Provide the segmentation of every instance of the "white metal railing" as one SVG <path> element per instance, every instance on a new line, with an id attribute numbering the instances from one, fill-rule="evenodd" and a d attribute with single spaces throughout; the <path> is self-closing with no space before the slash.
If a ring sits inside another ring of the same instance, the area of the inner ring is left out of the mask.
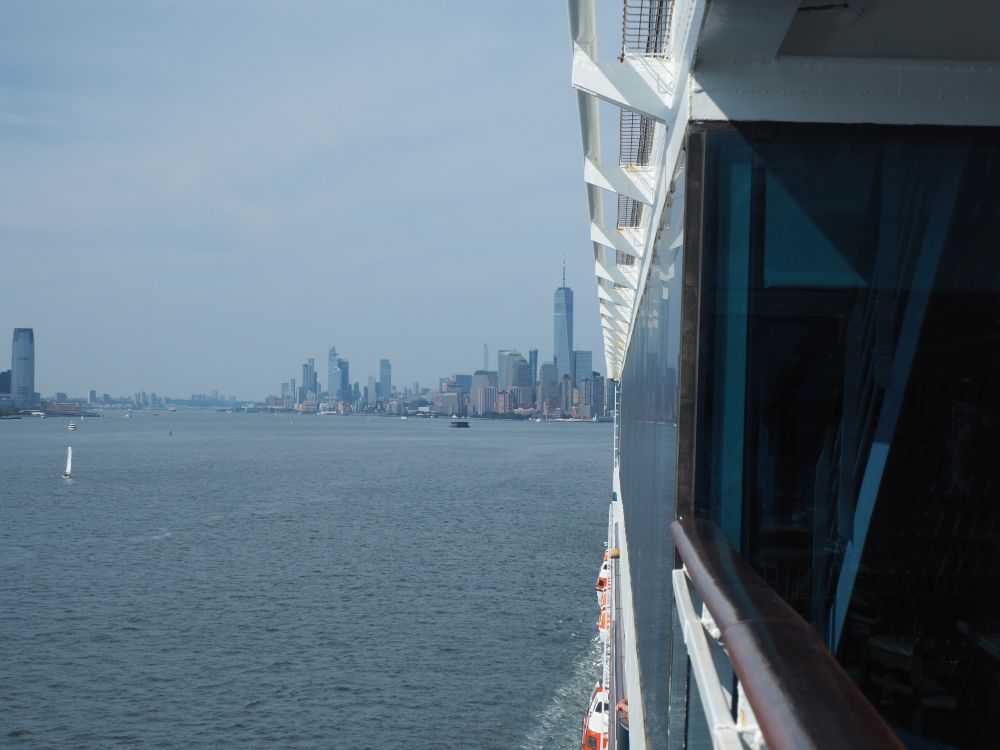
<path id="1" fill-rule="evenodd" d="M 769 747 L 773 750 L 822 750 L 826 748 L 871 748 L 903 750 L 903 744 L 820 640 L 814 628 L 777 594 L 730 545 L 718 525 L 703 519 L 683 518 L 670 523 L 676 552 L 684 568 L 673 572 L 675 609 L 698 691 L 688 695 L 688 728 L 697 727 L 698 702 L 716 750 Z"/>
<path id="2" fill-rule="evenodd" d="M 672 0 L 623 0 L 622 40 L 620 61 L 627 55 L 666 56 L 667 44 L 670 34 L 671 18 L 674 4 Z"/>
<path id="3" fill-rule="evenodd" d="M 749 703 L 735 677 L 718 630 L 710 613 L 699 600 L 701 615 L 696 607 L 697 593 L 692 590 L 690 580 L 683 568 L 673 571 L 673 590 L 676 609 L 696 685 L 715 750 L 763 750 L 767 747 Z"/>

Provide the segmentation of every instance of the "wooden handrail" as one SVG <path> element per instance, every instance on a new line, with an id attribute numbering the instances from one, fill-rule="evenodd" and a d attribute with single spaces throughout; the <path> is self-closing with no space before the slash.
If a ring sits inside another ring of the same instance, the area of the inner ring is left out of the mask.
<path id="1" fill-rule="evenodd" d="M 671 523 L 675 547 L 693 585 L 720 630 L 722 642 L 752 708 L 767 745 L 772 750 L 845 749 L 886 748 L 904 750 L 904 746 L 819 639 L 818 633 L 754 572 L 747 562 L 737 555 L 716 525 L 708 521 L 685 519 Z"/>

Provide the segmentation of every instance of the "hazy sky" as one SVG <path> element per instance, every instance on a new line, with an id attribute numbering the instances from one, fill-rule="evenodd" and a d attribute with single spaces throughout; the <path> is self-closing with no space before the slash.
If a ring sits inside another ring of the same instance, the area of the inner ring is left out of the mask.
<path id="1" fill-rule="evenodd" d="M 0 40 L 0 368 L 9 366 L 10 335 L 16 325 L 35 328 L 38 391 L 186 394 L 216 389 L 248 399 L 273 393 L 312 356 L 326 379 L 326 350 L 333 344 L 351 363 L 351 377 L 364 383 L 380 357 L 392 358 L 394 382 L 433 384 L 439 376 L 478 369 L 488 341 L 492 368 L 497 348 L 539 348 L 542 361 L 552 359 L 552 306 L 565 252 L 568 284 L 576 291 L 576 348 L 593 349 L 595 368 L 603 363 L 575 97 L 570 85 L 570 46 L 565 4 L 559 0 L 420 2 L 31 2 L 5 2 Z"/>

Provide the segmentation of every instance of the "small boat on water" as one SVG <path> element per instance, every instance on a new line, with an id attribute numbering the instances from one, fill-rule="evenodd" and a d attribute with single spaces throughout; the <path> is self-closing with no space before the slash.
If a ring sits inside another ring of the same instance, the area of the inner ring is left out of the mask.
<path id="1" fill-rule="evenodd" d="M 74 421 L 70 421 L 67 427 L 68 431 L 74 431 L 77 429 L 77 425 Z"/>
<path id="2" fill-rule="evenodd" d="M 67 455 L 65 469 L 62 475 L 62 478 L 67 479 L 71 478 L 72 458 L 72 450 L 71 446 L 67 448 Z"/>
<path id="3" fill-rule="evenodd" d="M 459 420 L 454 420 L 450 422 L 450 427 L 455 428 L 469 428 L 470 426 L 469 421 Z"/>

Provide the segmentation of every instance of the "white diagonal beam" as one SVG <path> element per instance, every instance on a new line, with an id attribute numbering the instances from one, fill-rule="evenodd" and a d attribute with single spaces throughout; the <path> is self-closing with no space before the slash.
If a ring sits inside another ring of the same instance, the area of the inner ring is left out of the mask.
<path id="1" fill-rule="evenodd" d="M 587 183 L 597 186 L 609 191 L 624 195 L 646 205 L 652 205 L 657 175 L 654 169 L 647 167 L 641 167 L 610 165 L 600 165 L 589 159 L 585 159 L 584 178 Z"/>
<path id="2" fill-rule="evenodd" d="M 668 60 L 641 56 L 626 56 L 624 61 L 607 64 L 596 62 L 587 51 L 578 44 L 574 44 L 572 84 L 575 88 L 629 110 L 634 111 L 661 122 L 666 121 L 674 90 L 674 79 Z"/>
<path id="3" fill-rule="evenodd" d="M 598 277 L 608 280 L 634 291 L 636 288 L 636 282 L 628 277 L 615 265 L 605 263 L 600 260 L 595 260 L 595 272 Z"/>
<path id="4" fill-rule="evenodd" d="M 602 284 L 598 282 L 598 292 L 599 300 L 605 300 L 610 303 L 625 307 L 630 307 L 632 301 L 626 298 L 621 292 L 613 287 L 609 289 Z"/>
<path id="5" fill-rule="evenodd" d="M 602 229 L 596 222 L 591 222 L 591 237 L 592 241 L 621 252 L 627 255 L 637 258 L 643 258 L 643 241 L 636 233 L 619 229 L 609 234 Z"/>
<path id="6" fill-rule="evenodd" d="M 602 326 L 614 336 L 620 337 L 623 342 L 626 332 L 627 326 L 626 322 L 610 318 L 606 315 L 602 314 Z"/>
<path id="7" fill-rule="evenodd" d="M 610 318 L 625 324 L 629 321 L 629 309 L 620 307 L 614 304 L 610 304 L 602 300 L 599 306 L 602 313 Z"/>

